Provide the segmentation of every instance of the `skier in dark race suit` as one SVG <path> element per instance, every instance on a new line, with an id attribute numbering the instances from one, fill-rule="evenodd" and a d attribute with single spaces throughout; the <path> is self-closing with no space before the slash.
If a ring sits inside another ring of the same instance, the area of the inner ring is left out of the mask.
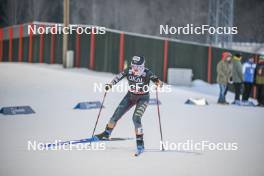
<path id="1" fill-rule="evenodd" d="M 148 68 L 145 68 L 145 61 L 144 57 L 140 56 L 133 56 L 130 66 L 120 73 L 112 80 L 110 84 L 105 84 L 105 90 L 107 91 L 112 88 L 112 86 L 116 84 L 125 77 L 127 78 L 129 85 L 129 90 L 116 109 L 113 115 L 110 119 L 106 126 L 105 130 L 101 133 L 94 136 L 99 139 L 97 140 L 109 139 L 110 136 L 119 119 L 132 107 L 136 105 L 133 116 L 133 121 L 135 129 L 137 149 L 139 151 L 144 151 L 143 130 L 141 122 L 141 119 L 148 105 L 149 99 L 149 85 L 150 81 L 154 82 L 158 86 L 162 87 L 163 84 L 156 75 L 151 72 Z"/>

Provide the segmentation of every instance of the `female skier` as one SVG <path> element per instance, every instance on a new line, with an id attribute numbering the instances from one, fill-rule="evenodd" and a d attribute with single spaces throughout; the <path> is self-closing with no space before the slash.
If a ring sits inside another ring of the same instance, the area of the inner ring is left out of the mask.
<path id="1" fill-rule="evenodd" d="M 144 57 L 140 56 L 133 56 L 130 66 L 120 73 L 112 80 L 110 84 L 105 84 L 105 90 L 107 91 L 112 88 L 112 86 L 116 84 L 125 77 L 127 78 L 129 85 L 129 90 L 116 109 L 113 115 L 110 119 L 106 126 L 105 130 L 101 133 L 94 136 L 98 140 L 110 139 L 109 138 L 119 119 L 132 107 L 136 105 L 133 116 L 133 121 L 135 129 L 137 149 L 137 152 L 140 153 L 144 151 L 143 130 L 141 122 L 141 119 L 147 107 L 149 100 L 149 86 L 150 80 L 154 82 L 157 86 L 162 87 L 163 83 L 159 80 L 157 76 L 152 73 L 148 68 L 145 68 L 145 61 Z"/>

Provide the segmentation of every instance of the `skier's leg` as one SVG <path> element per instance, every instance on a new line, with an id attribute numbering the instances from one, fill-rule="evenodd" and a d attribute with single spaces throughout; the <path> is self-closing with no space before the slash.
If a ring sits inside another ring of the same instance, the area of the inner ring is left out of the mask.
<path id="1" fill-rule="evenodd" d="M 133 122 L 135 127 L 136 141 L 138 150 L 139 149 L 144 149 L 143 131 L 142 125 L 141 123 L 141 119 L 147 107 L 149 100 L 149 95 L 142 95 L 142 96 L 138 102 L 137 103 L 133 116 Z"/>
<path id="2" fill-rule="evenodd" d="M 97 135 L 96 135 L 99 139 L 108 138 L 111 134 L 117 122 L 124 114 L 126 112 L 135 104 L 130 98 L 130 94 L 128 93 L 122 100 L 116 109 L 113 115 L 110 120 L 106 126 L 105 130 L 104 132 Z"/>
<path id="3" fill-rule="evenodd" d="M 129 92 L 122 100 L 116 109 L 113 115 L 108 123 L 108 125 L 110 128 L 114 128 L 117 122 L 130 108 L 134 106 L 136 102 L 135 102 L 131 99 L 131 95 Z"/>

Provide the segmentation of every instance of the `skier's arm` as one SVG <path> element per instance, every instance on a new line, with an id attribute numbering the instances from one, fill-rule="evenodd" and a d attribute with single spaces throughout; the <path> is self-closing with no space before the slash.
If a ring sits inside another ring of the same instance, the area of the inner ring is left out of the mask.
<path id="1" fill-rule="evenodd" d="M 152 81 L 158 86 L 162 87 L 163 83 L 155 74 L 150 71 L 149 72 L 150 80 Z"/>
<path id="2" fill-rule="evenodd" d="M 105 90 L 107 91 L 111 89 L 113 85 L 115 85 L 116 84 L 126 76 L 127 76 L 128 69 L 125 69 L 125 70 L 116 75 L 113 80 L 109 83 L 105 85 Z"/>
<path id="3" fill-rule="evenodd" d="M 111 80 L 111 85 L 115 85 L 116 84 L 126 76 L 127 76 L 128 69 L 125 69 L 125 70 L 116 75 L 112 81 Z"/>

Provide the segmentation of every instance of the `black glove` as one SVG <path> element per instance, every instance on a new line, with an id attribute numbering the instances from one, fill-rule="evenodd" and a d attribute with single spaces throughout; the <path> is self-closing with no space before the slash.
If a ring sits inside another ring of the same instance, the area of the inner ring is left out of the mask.
<path id="1" fill-rule="evenodd" d="M 112 84 L 105 84 L 105 91 L 107 91 L 111 89 L 112 88 Z"/>
<path id="2" fill-rule="evenodd" d="M 159 80 L 158 80 L 155 82 L 156 86 L 161 87 L 163 86 L 163 82 Z"/>
<path id="3" fill-rule="evenodd" d="M 228 80 L 229 85 L 230 84 L 233 84 L 233 80 L 231 76 Z"/>

